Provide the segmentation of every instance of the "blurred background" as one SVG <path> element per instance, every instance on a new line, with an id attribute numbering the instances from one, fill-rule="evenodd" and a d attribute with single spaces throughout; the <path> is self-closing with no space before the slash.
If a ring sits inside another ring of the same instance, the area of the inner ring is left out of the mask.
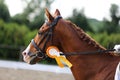
<path id="1" fill-rule="evenodd" d="M 55 10 L 55 9 L 59 9 L 64 19 L 70 20 L 81 28 L 98 42 L 103 46 L 109 49 L 113 48 L 115 44 L 120 44 L 120 1 L 118 0 L 83 0 L 56 0 L 0 0 L 0 60 L 2 60 L 1 62 L 8 64 L 8 66 L 10 66 L 8 63 L 3 61 L 3 60 L 12 61 L 22 62 L 22 58 L 21 53 L 30 42 L 31 40 L 36 34 L 38 30 L 44 22 L 45 20 L 45 14 L 44 9 L 47 7 L 53 14 Z M 43 64 L 49 64 L 56 65 L 56 64 L 55 60 L 49 58 L 41 62 Z M 7 72 L 2 74 L 1 76 L 5 75 L 10 70 L 5 69 L 2 67 L 1 69 L 0 67 L 0 71 Z M 67 76 L 73 80 L 71 73 Z M 15 79 L 11 79 L 12 80 L 17 80 L 17 78 L 13 78 Z M 20 80 L 25 80 L 25 78 L 24 78 Z M 70 80 L 70 79 L 64 79 L 66 80 Z M 7 80 L 5 79 L 0 79 L 3 80 Z M 57 80 L 59 79 L 55 79 L 53 80 Z M 11 80 L 10 79 L 8 76 L 9 80 Z M 1 64 L 0 64 L 1 66 L 3 65 Z M 41 78 L 40 76 L 39 80 Z M 6 75 L 9 76 L 11 75 Z"/>

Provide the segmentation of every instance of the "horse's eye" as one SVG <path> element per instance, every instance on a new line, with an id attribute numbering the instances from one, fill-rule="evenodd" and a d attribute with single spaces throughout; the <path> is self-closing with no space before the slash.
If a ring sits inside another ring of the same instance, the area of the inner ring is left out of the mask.
<path id="1" fill-rule="evenodd" d="M 44 33 L 42 32 L 38 32 L 39 35 L 42 35 Z"/>
<path id="2" fill-rule="evenodd" d="M 44 27 L 40 28 L 43 30 L 44 30 Z"/>

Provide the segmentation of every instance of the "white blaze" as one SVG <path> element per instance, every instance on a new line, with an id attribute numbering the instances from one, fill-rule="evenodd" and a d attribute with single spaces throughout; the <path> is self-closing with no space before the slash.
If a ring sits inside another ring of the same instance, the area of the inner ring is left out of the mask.
<path id="1" fill-rule="evenodd" d="M 26 49 L 25 49 L 23 53 L 24 53 L 28 54 L 30 50 L 30 43 Z"/>

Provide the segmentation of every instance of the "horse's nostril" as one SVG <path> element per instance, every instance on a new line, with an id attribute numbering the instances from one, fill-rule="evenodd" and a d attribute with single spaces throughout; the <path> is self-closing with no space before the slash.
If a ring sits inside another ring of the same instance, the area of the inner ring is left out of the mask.
<path id="1" fill-rule="evenodd" d="M 26 52 L 22 52 L 22 55 L 26 55 Z"/>

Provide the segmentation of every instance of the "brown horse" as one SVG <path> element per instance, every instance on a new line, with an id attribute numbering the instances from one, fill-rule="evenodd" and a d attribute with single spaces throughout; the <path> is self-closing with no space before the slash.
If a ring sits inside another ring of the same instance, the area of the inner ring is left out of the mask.
<path id="1" fill-rule="evenodd" d="M 24 61 L 31 64 L 34 64 L 43 59 L 46 57 L 46 52 L 45 54 L 46 49 L 50 46 L 55 46 L 62 52 L 66 55 L 66 57 L 72 64 L 71 70 L 75 79 L 76 80 L 114 80 L 114 76 L 115 74 L 116 68 L 120 60 L 120 57 L 118 56 L 113 55 L 112 52 L 102 53 L 97 53 L 97 52 L 93 54 L 88 52 L 88 51 L 92 52 L 90 51 L 106 50 L 105 48 L 101 46 L 94 40 L 89 36 L 81 29 L 79 28 L 74 24 L 69 21 L 62 19 L 59 10 L 56 9 L 54 15 L 51 15 L 47 9 L 45 11 L 48 19 L 39 30 L 37 34 L 34 39 L 33 38 L 31 42 L 24 52 L 23 53 Z M 80 55 L 67 55 L 71 53 L 72 52 L 77 52 L 75 53 Z M 87 52 L 90 54 L 78 54 L 81 52 Z"/>

